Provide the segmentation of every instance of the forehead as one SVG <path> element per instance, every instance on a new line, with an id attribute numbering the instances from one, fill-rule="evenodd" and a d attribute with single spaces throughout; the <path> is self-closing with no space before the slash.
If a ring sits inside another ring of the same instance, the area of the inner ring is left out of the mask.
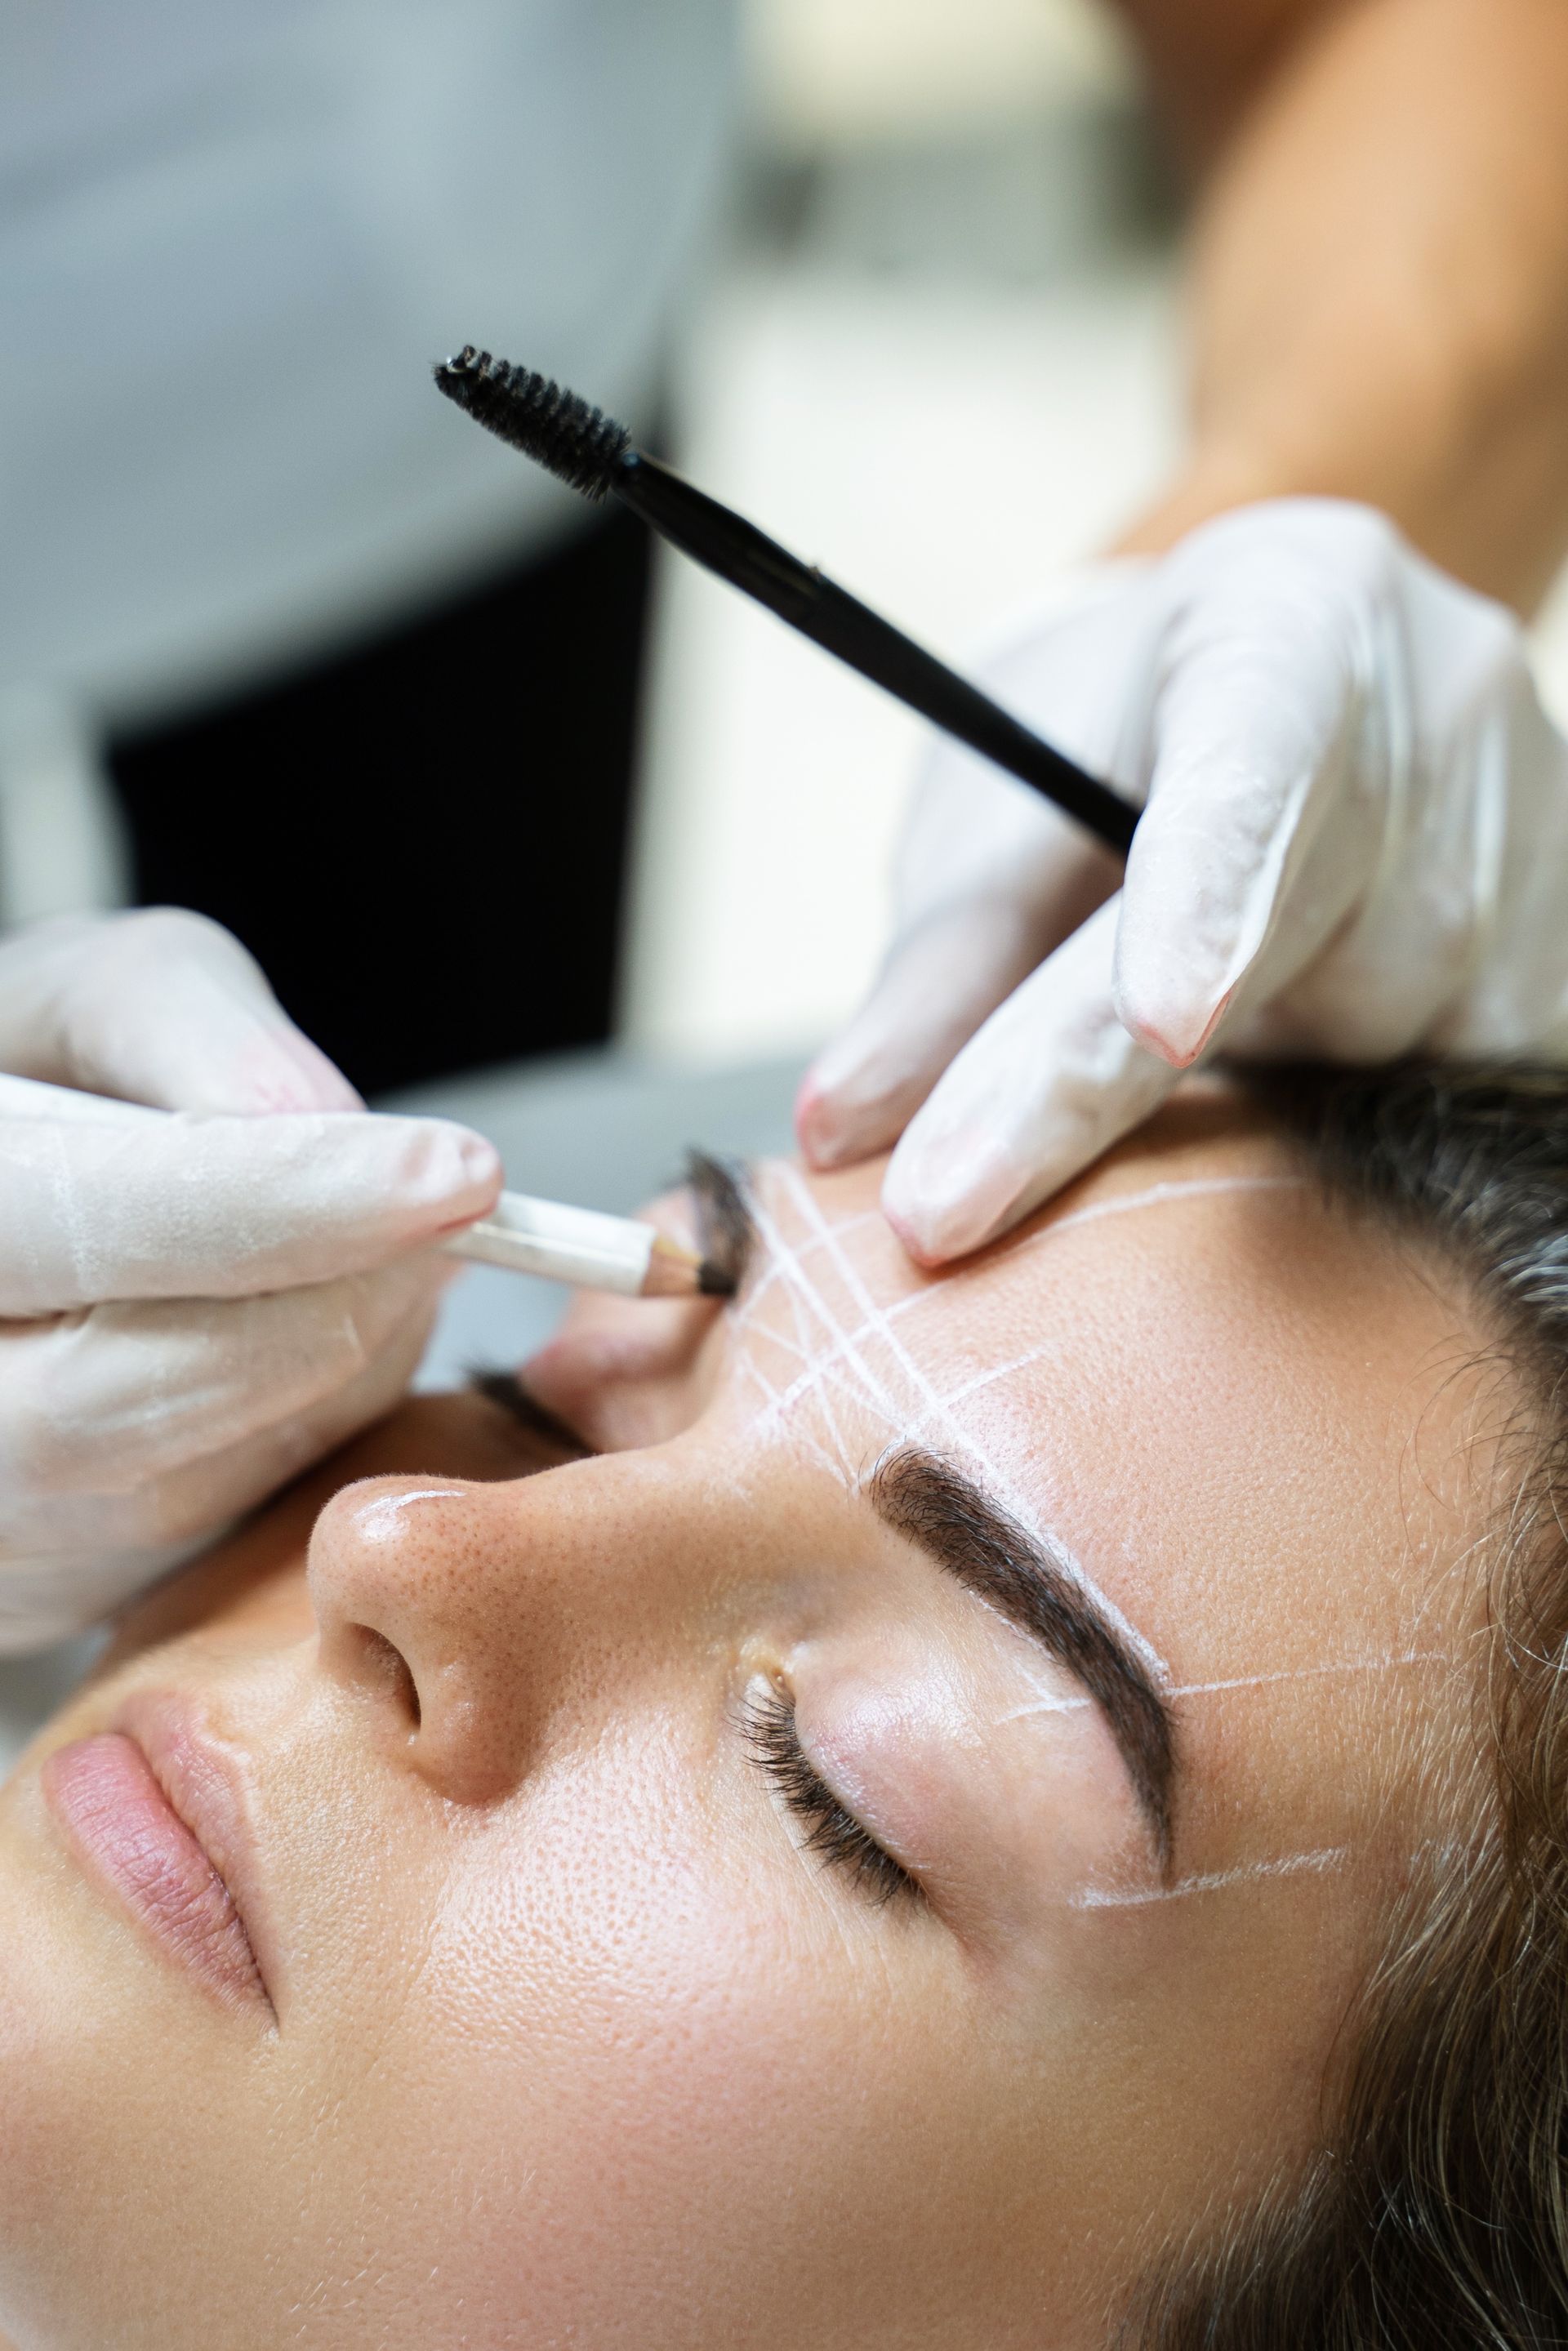
<path id="1" fill-rule="evenodd" d="M 750 1443 L 788 1447 L 807 1473 L 858 1493 L 888 1447 L 912 1439 L 955 1459 L 1088 1583 L 1162 1667 L 1179 1651 L 1192 1672 L 1230 1672 L 1242 1650 L 1271 1666 L 1345 1642 L 1396 1654 L 1418 1640 L 1424 1580 L 1409 1569 L 1440 1542 L 1437 1520 L 1459 1507 L 1446 1462 L 1459 1398 L 1442 1395 L 1454 1369 L 1456 1310 L 1392 1243 L 1337 1213 L 1279 1140 L 1232 1105 L 1199 1101 L 1149 1127 L 1007 1243 L 942 1276 L 914 1268 L 877 1210 L 874 1176 L 810 1178 L 790 1165 L 767 1162 L 754 1175 L 760 1250 L 734 1316 L 727 1383 Z M 1213 1603 L 1221 1590 L 1231 1599 L 1222 1627 Z M 1440 1462 L 1415 1458 L 1423 1437 Z"/>

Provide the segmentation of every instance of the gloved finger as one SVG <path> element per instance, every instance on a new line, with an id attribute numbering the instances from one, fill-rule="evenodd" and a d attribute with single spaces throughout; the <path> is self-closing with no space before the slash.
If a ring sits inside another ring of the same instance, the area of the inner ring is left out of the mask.
<path id="1" fill-rule="evenodd" d="M 221 925 L 184 910 L 161 907 L 105 918 L 70 917 L 36 926 L 0 945 L 0 1066 L 20 1074 L 171 1108 L 251 1115 L 277 1111 L 352 1111 L 363 1106 L 352 1086 L 285 1015 L 255 959 Z"/>
<path id="2" fill-rule="evenodd" d="M 1131 559 L 1086 568 L 1071 585 L 1071 601 L 1012 620 L 973 668 L 982 687 L 1027 727 L 1127 799 L 1141 805 L 1147 792 L 1149 732 L 1158 684 L 1157 657 L 1170 601 L 1159 566 Z M 1064 853 L 1098 856 L 1112 872 L 1106 891 L 1114 886 L 1120 865 L 1048 800 L 962 746 L 940 736 L 932 744 L 900 846 L 894 894 L 901 917 L 921 913 L 942 901 L 989 887 L 1030 893 L 1040 877 L 1049 881 Z"/>
<path id="3" fill-rule="evenodd" d="M 1271 942 L 1235 990 L 1215 1033 L 1228 1057 L 1281 1061 L 1320 1060 L 1368 1065 L 1396 1060 L 1423 1042 L 1451 1050 L 1441 1035 L 1447 1008 L 1469 973 L 1470 935 L 1462 914 L 1464 892 L 1453 892 L 1448 907 L 1437 902 L 1442 893 L 1416 889 L 1405 894 L 1391 874 L 1386 887 L 1372 886 L 1322 954 L 1301 964 L 1301 941 L 1287 907 Z M 1311 899 L 1310 880 L 1296 894 Z"/>
<path id="4" fill-rule="evenodd" d="M 1178 1081 L 1175 1071 L 1131 1040 L 1113 1008 L 1111 976 L 1120 902 L 1106 904 L 1012 994 L 958 1055 L 902 1138 L 884 1179 L 882 1205 L 915 1260 L 935 1266 L 974 1250 L 1009 1228 L 1155 1109 Z"/>
<path id="5" fill-rule="evenodd" d="M 847 1163 L 894 1143 L 952 1058 L 1020 981 L 1118 886 L 1120 862 L 1045 800 L 959 746 L 938 742 L 925 764 L 901 842 L 894 883 L 899 935 L 867 1003 L 810 1071 L 797 1102 L 797 1132 L 806 1157 L 819 1167 Z M 1076 584 L 1070 604 L 1017 623 L 978 666 L 988 689 L 1025 723 L 1132 799 L 1141 798 L 1150 714 L 1152 664 L 1165 611 L 1157 580 L 1142 562 L 1097 567 Z"/>
<path id="6" fill-rule="evenodd" d="M 1062 860 L 1051 886 L 1043 883 L 1028 893 L 987 890 L 935 908 L 896 942 L 865 1005 L 807 1071 L 795 1104 L 797 1135 L 807 1162 L 819 1169 L 847 1164 L 893 1144 L 956 1053 L 1052 947 L 1079 925 L 1114 886 L 1114 866 L 1102 852 L 1075 852 Z"/>
<path id="7" fill-rule="evenodd" d="M 1378 657 L 1350 605 L 1325 607 L 1322 582 L 1282 567 L 1255 574 L 1244 569 L 1176 618 L 1166 649 L 1167 680 L 1155 722 L 1155 753 L 1149 800 L 1128 860 L 1114 970 L 1115 1004 L 1129 1032 L 1179 1068 L 1187 1066 L 1218 1033 L 1228 1007 L 1267 946 L 1272 986 L 1284 985 L 1332 935 L 1375 866 L 1382 817 L 1381 796 L 1365 789 L 1366 747 L 1356 740 L 1364 703 L 1360 682 Z"/>
<path id="8" fill-rule="evenodd" d="M 308 1113 L 265 1119 L 172 1117 L 121 1125 L 0 1121 L 0 1316 L 37 1317 L 110 1300 L 228 1298 L 295 1288 L 370 1270 L 484 1215 L 499 1193 L 501 1171 L 493 1145 L 444 1121 Z"/>
<path id="9" fill-rule="evenodd" d="M 1273 941 L 1239 992 L 1223 1029 L 1227 1053 L 1373 1062 L 1390 1061 L 1417 1045 L 1457 1055 L 1516 1050 L 1527 1037 L 1545 1042 L 1563 963 L 1562 875 L 1568 865 L 1568 798 L 1560 789 L 1563 748 L 1537 699 L 1512 619 L 1465 592 L 1413 577 L 1409 595 L 1425 594 L 1424 652 L 1465 716 L 1463 730 L 1425 748 L 1419 777 L 1407 779 L 1393 763 L 1383 841 L 1349 914 L 1322 952 L 1301 967 L 1289 907 L 1278 927 L 1280 944 L 1299 967 L 1278 977 Z M 1318 868 L 1340 856 L 1339 826 L 1324 826 L 1291 899 L 1309 904 L 1324 893 Z M 1431 686 L 1423 697 L 1430 721 Z"/>
<path id="10" fill-rule="evenodd" d="M 406 1390 L 423 1350 L 433 1318 L 434 1299 L 424 1296 L 389 1332 L 356 1375 L 317 1404 L 218 1450 L 199 1454 L 129 1491 L 55 1497 L 25 1510 L 13 1501 L 0 1533 L 0 1655 L 26 1652 L 90 1627 L 153 1581 L 196 1555 L 235 1520 L 392 1407 Z"/>
<path id="11" fill-rule="evenodd" d="M 164 1301 L 98 1306 L 44 1323 L 0 1325 L 0 1463 L 5 1464 L 0 1523 L 7 1546 L 23 1547 L 69 1523 L 61 1505 L 80 1497 L 97 1516 L 102 1504 L 126 1504 L 195 1463 L 215 1460 L 317 1411 L 348 1391 L 415 1314 L 427 1316 L 456 1265 L 438 1252 L 423 1251 L 382 1270 L 287 1292 L 228 1301 Z M 164 1540 L 183 1531 L 164 1524 Z"/>

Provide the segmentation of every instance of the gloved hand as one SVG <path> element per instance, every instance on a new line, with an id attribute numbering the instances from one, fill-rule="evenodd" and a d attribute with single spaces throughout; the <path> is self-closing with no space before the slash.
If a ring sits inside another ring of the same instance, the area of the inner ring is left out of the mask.
<path id="1" fill-rule="evenodd" d="M 1435 569 L 1367 507 L 1304 498 L 1257 505 L 1203 526 L 1162 559 L 1104 567 L 1097 596 L 1052 626 L 1032 629 L 985 674 L 999 700 L 1145 809 L 1119 892 L 1114 861 L 1023 787 L 949 744 L 936 749 L 921 783 L 901 856 L 897 939 L 868 1003 L 808 1075 L 796 1112 L 802 1147 L 814 1165 L 833 1166 L 898 1143 L 883 1188 L 886 1213 L 916 1258 L 934 1264 L 969 1251 L 1008 1228 L 1155 1108 L 1183 1071 L 1211 1053 L 1376 1062 L 1416 1048 L 1450 1053 L 1568 1054 L 1568 747 L 1542 713 L 1514 618 Z"/>
<path id="2" fill-rule="evenodd" d="M 501 1185 L 493 1146 L 447 1122 L 370 1116 L 337 1070 L 288 1022 L 250 956 L 220 927 L 191 914 L 161 911 L 49 923 L 0 944 L 0 1071 L 159 1105 L 184 1115 L 111 1123 L 0 1115 L 0 1651 L 35 1646 L 91 1621 L 395 1401 L 418 1361 L 440 1288 L 455 1266 L 431 1247 L 444 1230 L 485 1214 Z"/>

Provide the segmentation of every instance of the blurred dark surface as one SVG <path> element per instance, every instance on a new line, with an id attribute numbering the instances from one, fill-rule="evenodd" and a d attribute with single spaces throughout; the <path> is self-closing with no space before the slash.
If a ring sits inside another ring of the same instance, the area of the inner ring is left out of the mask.
<path id="1" fill-rule="evenodd" d="M 610 1035 L 647 604 L 649 538 L 632 517 L 612 516 L 556 554 L 348 655 L 157 733 L 116 744 L 111 764 L 132 837 L 137 902 L 193 906 L 228 925 L 256 956 L 288 1011 L 367 1093 L 526 1056 L 598 1043 Z"/>

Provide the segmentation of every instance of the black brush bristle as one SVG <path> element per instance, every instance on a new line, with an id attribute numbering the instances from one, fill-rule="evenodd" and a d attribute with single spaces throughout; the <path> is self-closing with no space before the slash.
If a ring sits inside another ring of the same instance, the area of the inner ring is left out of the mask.
<path id="1" fill-rule="evenodd" d="M 436 366 L 434 375 L 440 391 L 488 429 L 594 501 L 604 498 L 616 462 L 631 445 L 630 433 L 596 408 L 544 376 L 468 346 L 456 356 Z"/>
<path id="2" fill-rule="evenodd" d="M 734 1298 L 741 1285 L 755 1237 L 754 1221 L 747 1200 L 743 1170 L 695 1149 L 687 1154 L 686 1180 L 695 1200 L 703 1259 L 698 1275 L 699 1294 L 717 1298 Z"/>

